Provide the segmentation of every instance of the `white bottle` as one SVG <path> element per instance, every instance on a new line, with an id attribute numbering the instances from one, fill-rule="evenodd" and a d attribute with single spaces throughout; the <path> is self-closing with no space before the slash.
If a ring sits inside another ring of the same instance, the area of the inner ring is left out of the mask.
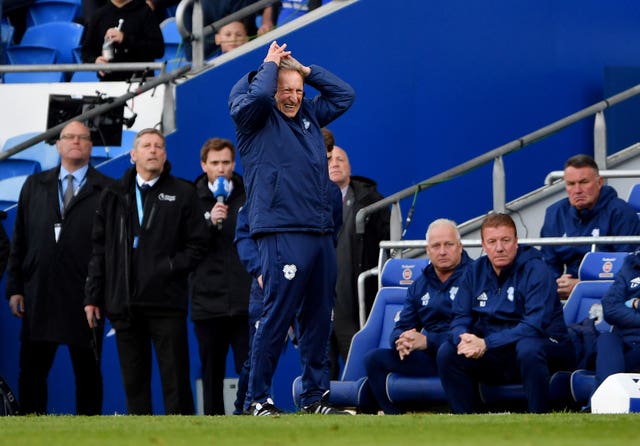
<path id="1" fill-rule="evenodd" d="M 114 58 L 114 54 L 113 41 L 106 36 L 105 35 L 104 42 L 102 48 L 102 57 L 109 61 Z M 124 20 L 119 18 L 118 24 L 116 29 L 119 31 L 121 30 Z"/>

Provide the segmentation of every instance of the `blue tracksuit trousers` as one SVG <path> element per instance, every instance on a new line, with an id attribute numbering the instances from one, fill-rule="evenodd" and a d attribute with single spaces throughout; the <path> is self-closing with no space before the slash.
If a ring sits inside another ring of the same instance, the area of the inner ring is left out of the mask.
<path id="1" fill-rule="evenodd" d="M 415 350 L 408 356 L 401 360 L 398 353 L 395 349 L 385 348 L 380 348 L 371 351 L 365 355 L 365 365 L 367 372 L 367 380 L 366 385 L 367 391 L 371 392 L 378 404 L 385 414 L 399 414 L 403 412 L 392 403 L 388 396 L 386 388 L 386 380 L 388 374 L 394 372 L 409 376 L 415 376 L 419 377 L 428 376 L 438 376 L 437 367 L 435 355 L 427 353 L 427 351 Z"/>
<path id="2" fill-rule="evenodd" d="M 263 274 L 264 291 L 263 312 L 258 324 L 252 346 L 249 388 L 253 401 L 262 402 L 268 397 L 272 379 L 289 326 L 296 318 L 302 369 L 302 387 L 301 402 L 303 406 L 316 402 L 329 387 L 329 377 L 326 369 L 328 345 L 331 328 L 331 319 L 337 270 L 335 252 L 332 235 L 326 235 L 310 233 L 285 232 L 265 234 L 257 239 Z"/>
<path id="3" fill-rule="evenodd" d="M 533 413 L 543 413 L 549 411 L 549 382 L 550 374 L 548 362 L 560 365 L 565 357 L 568 364 L 575 363 L 575 354 L 571 348 L 570 342 L 555 343 L 545 338 L 525 337 L 513 344 L 489 350 L 479 359 L 471 359 L 457 353 L 457 347 L 449 342 L 442 345 L 438 352 L 437 359 L 441 380 L 453 413 L 474 413 L 480 410 L 481 403 L 478 391 L 479 381 L 494 384 L 523 383 L 529 411 Z"/>

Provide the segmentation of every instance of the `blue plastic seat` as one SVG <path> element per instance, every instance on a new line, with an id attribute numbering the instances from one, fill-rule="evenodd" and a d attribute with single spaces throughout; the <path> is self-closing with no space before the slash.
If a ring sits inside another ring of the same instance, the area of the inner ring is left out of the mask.
<path id="1" fill-rule="evenodd" d="M 71 22 L 57 21 L 31 26 L 26 30 L 19 46 L 35 46 L 53 48 L 58 51 L 57 63 L 66 64 L 74 63 L 73 56 L 73 50 L 80 45 L 82 34 L 84 29 L 82 25 Z"/>
<path id="2" fill-rule="evenodd" d="M 185 56 L 185 51 L 183 43 L 183 39 L 178 30 L 176 23 L 175 17 L 169 17 L 160 24 L 160 28 L 162 33 L 165 47 L 164 55 L 155 61 L 161 62 L 166 60 L 167 64 L 167 69 L 168 71 L 179 67 L 188 63 Z"/>
<path id="3" fill-rule="evenodd" d="M 0 53 L 1 57 L 0 60 L 0 64 L 7 64 L 6 53 L 6 49 L 11 45 L 13 38 L 14 31 L 14 27 L 8 23 L 1 22 L 0 25 Z"/>
<path id="4" fill-rule="evenodd" d="M 72 73 L 71 78 L 72 82 L 98 82 L 99 80 L 96 71 L 77 71 Z M 74 63 L 78 64 L 82 64 L 83 62 L 81 54 L 81 47 L 79 46 L 72 50 L 72 55 Z"/>
<path id="5" fill-rule="evenodd" d="M 612 280 L 614 276 L 621 268 L 628 253 L 624 252 L 613 252 L 595 251 L 585 254 L 580 264 L 578 273 L 580 281 L 605 280 Z"/>
<path id="6" fill-rule="evenodd" d="M 17 204 L 22 187 L 28 176 L 29 175 L 20 175 L 0 180 L 0 209 L 5 210 Z"/>
<path id="7" fill-rule="evenodd" d="M 134 139 L 137 132 L 132 130 L 122 130 L 122 137 L 120 146 L 93 146 L 91 157 L 91 162 L 93 166 L 98 165 L 124 154 L 128 154 L 132 148 Z"/>
<path id="8" fill-rule="evenodd" d="M 51 65 L 57 63 L 58 52 L 53 48 L 31 45 L 20 45 L 7 48 L 7 57 L 11 65 L 21 65 L 38 64 Z M 60 72 L 26 72 L 22 73 L 4 73 L 4 83 L 19 83 L 60 82 L 64 80 L 64 73 Z"/>
<path id="9" fill-rule="evenodd" d="M 43 141 L 41 141 L 33 146 L 11 156 L 10 160 L 36 161 L 39 165 L 41 170 L 47 170 L 56 167 L 60 162 L 60 157 L 55 146 L 50 145 Z M 35 136 L 39 135 L 39 132 L 29 132 L 8 138 L 2 148 L 2 151 L 6 151 Z"/>
<path id="10" fill-rule="evenodd" d="M 28 26 L 39 25 L 45 23 L 58 21 L 67 22 L 73 21 L 80 13 L 80 3 L 74 0 L 36 0 L 29 6 L 28 13 Z"/>

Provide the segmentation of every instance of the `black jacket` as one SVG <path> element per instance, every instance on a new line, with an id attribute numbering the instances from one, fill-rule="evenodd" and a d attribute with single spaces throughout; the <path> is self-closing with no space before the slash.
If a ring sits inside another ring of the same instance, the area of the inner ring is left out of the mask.
<path id="1" fill-rule="evenodd" d="M 252 278 L 241 263 L 233 242 L 238 211 L 246 199 L 242 177 L 234 172 L 232 178 L 233 190 L 225 203 L 229 206 L 227 219 L 223 222 L 221 231 L 204 214 L 211 211 L 216 202 L 207 184 L 207 177 L 205 173 L 196 180 L 196 186 L 200 207 L 200 213 L 209 230 L 209 242 L 206 256 L 198 266 L 191 278 L 191 316 L 193 320 L 201 320 L 219 316 L 248 315 L 248 302 L 251 283 Z"/>
<path id="2" fill-rule="evenodd" d="M 363 236 L 357 235 L 355 229 L 355 216 L 359 210 L 384 198 L 377 190 L 375 181 L 365 177 L 357 176 L 352 176 L 349 185 L 352 189 L 354 194 L 354 203 L 343 215 L 343 225 L 338 238 L 337 256 L 338 268 L 338 277 L 336 289 L 336 309 L 345 311 L 344 315 L 351 313 L 354 322 L 359 324 L 358 312 L 357 279 L 359 274 L 377 265 L 379 254 L 379 241 L 389 239 L 390 209 L 384 209 L 370 215 L 365 222 L 365 231 Z M 367 314 L 376 295 L 377 283 L 374 279 L 367 284 Z M 341 317 L 337 313 L 335 317 Z"/>
<path id="3" fill-rule="evenodd" d="M 122 43 L 114 44 L 114 59 L 110 62 L 151 62 L 163 56 L 164 52 L 164 42 L 161 31 L 153 13 L 144 0 L 132 0 L 131 2 L 119 8 L 109 1 L 95 12 L 85 28 L 82 40 L 82 60 L 86 63 L 95 63 L 96 58 L 102 54 L 102 48 L 106 31 L 118 25 L 119 19 L 123 19 L 122 31 L 124 35 Z M 134 72 L 114 71 L 105 74 L 101 79 L 107 81 L 128 80 Z"/>
<path id="4" fill-rule="evenodd" d="M 189 273 L 194 269 L 203 256 L 206 244 L 206 230 L 198 206 L 194 185 L 170 175 L 170 166 L 167 162 L 158 182 L 149 190 L 144 206 L 144 219 L 140 229 L 136 209 L 136 172 L 135 167 L 128 170 L 121 179 L 103 193 L 95 218 L 93 236 L 93 249 L 86 286 L 86 296 L 85 303 L 102 307 L 112 322 L 127 321 L 131 306 L 168 314 L 187 314 L 187 281 Z M 134 234 L 139 234 L 138 248 L 133 249 Z"/>
<path id="5" fill-rule="evenodd" d="M 93 216 L 98 205 L 100 194 L 113 181 L 90 166 L 87 172 L 86 182 L 71 202 L 63 221 L 59 207 L 59 167 L 29 176 L 20 193 L 7 271 L 7 298 L 18 293 L 25 296 L 25 314 L 22 327 L 22 339 L 28 339 L 89 347 L 91 337 L 83 306 L 85 281 L 87 274 L 87 267 L 91 254 L 91 239 Z M 53 228 L 56 223 L 62 224 L 57 244 Z"/>

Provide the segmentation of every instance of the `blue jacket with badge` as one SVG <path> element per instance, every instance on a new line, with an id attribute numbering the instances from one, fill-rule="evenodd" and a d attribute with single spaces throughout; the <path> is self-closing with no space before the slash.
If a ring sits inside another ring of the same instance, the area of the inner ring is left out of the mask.
<path id="1" fill-rule="evenodd" d="M 327 156 L 321 129 L 343 114 L 351 105 L 355 97 L 353 89 L 346 83 L 322 67 L 312 65 L 310 73 L 304 81 L 321 93 L 312 99 L 305 98 L 297 115 L 291 120 L 276 108 L 274 96 L 277 88 L 278 66 L 273 62 L 265 62 L 257 72 L 243 77 L 231 90 L 229 101 L 230 113 L 236 127 L 237 144 L 241 159 L 247 194 L 248 221 L 252 237 L 261 233 L 286 232 L 305 232 L 330 233 L 334 232 L 333 195 L 332 183 L 328 175 Z"/>
<path id="2" fill-rule="evenodd" d="M 570 204 L 568 198 L 562 199 L 547 208 L 543 226 L 541 230 L 541 237 L 611 236 L 632 235 L 640 235 L 640 220 L 634 209 L 618 196 L 614 188 L 605 185 L 601 189 L 599 197 L 593 209 L 580 211 Z M 541 248 L 545 260 L 554 272 L 556 277 L 561 275 L 566 264 L 566 273 L 578 278 L 578 269 L 585 253 L 591 251 L 591 245 L 548 245 Z M 638 247 L 634 245 L 620 244 L 598 245 L 598 251 L 604 251 L 632 252 Z"/>
<path id="3" fill-rule="evenodd" d="M 621 269 L 615 276 L 614 282 L 602 299 L 602 303 L 605 320 L 616 328 L 626 342 L 640 342 L 640 310 L 632 308 L 629 301 L 635 298 L 640 298 L 640 252 L 636 252 L 635 254 L 627 256 Z"/>
<path id="4" fill-rule="evenodd" d="M 466 252 L 462 251 L 461 261 L 450 276 L 445 282 L 441 282 L 436 273 L 432 264 L 427 265 L 423 272 L 409 288 L 407 292 L 407 296 L 402 310 L 390 336 L 391 347 L 395 349 L 395 342 L 404 331 L 413 329 L 420 330 L 427 338 L 427 350 L 437 351 L 440 344 L 446 340 L 452 315 L 452 302 L 455 298 L 459 287 L 459 283 L 471 261 Z"/>
<path id="5" fill-rule="evenodd" d="M 519 246 L 514 262 L 497 276 L 488 258 L 484 255 L 473 262 L 465 274 L 453 304 L 453 319 L 451 323 L 452 342 L 457 346 L 461 333 L 472 333 L 485 340 L 487 349 L 498 348 L 514 343 L 526 337 L 548 337 L 561 342 L 569 337 L 563 317 L 561 304 L 557 294 L 555 281 L 537 249 L 527 246 Z"/>

